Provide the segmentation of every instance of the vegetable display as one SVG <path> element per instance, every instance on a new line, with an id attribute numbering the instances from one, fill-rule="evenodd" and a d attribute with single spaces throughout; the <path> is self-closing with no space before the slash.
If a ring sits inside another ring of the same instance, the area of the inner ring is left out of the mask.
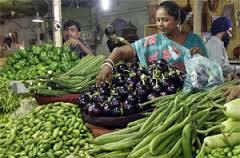
<path id="1" fill-rule="evenodd" d="M 10 84 L 9 80 L 0 77 L 0 118 L 4 118 L 7 115 L 14 111 L 20 106 L 20 102 L 18 97 L 10 88 Z"/>
<path id="2" fill-rule="evenodd" d="M 208 131 L 212 130 L 216 130 L 219 129 L 221 133 L 222 134 L 212 135 L 204 138 L 204 141 L 201 149 L 198 155 L 197 154 L 197 158 L 203 158 L 208 157 L 213 158 L 217 157 L 220 158 L 231 157 L 236 158 L 240 157 L 240 152 L 239 148 L 240 142 L 240 123 L 239 110 L 240 108 L 239 99 L 235 99 L 235 100 L 229 102 L 224 105 L 224 107 L 218 106 L 220 105 L 214 105 L 217 107 L 223 110 L 224 114 L 228 117 L 230 117 L 225 121 L 223 122 L 219 125 L 217 125 L 209 129 Z"/>
<path id="3" fill-rule="evenodd" d="M 47 158 L 51 158 L 55 157 L 64 158 L 70 155 L 81 158 L 86 158 L 90 157 L 88 154 L 88 150 L 93 148 L 92 141 L 93 137 L 85 125 L 82 119 L 81 120 L 80 109 L 76 105 L 64 103 L 55 103 L 35 108 L 33 112 L 28 115 L 24 117 L 9 123 L 0 125 L 0 157 L 24 157 L 33 158 L 38 157 Z"/>
<path id="4" fill-rule="evenodd" d="M 76 53 L 70 51 L 69 47 L 65 46 L 61 48 L 54 47 L 50 44 L 46 44 L 41 46 L 37 46 L 33 45 L 30 49 L 16 50 L 18 51 L 11 55 L 13 56 L 8 57 L 6 64 L 2 70 L 1 71 L 1 75 L 11 80 L 26 80 L 33 79 L 38 76 L 44 76 L 48 74 L 65 72 L 75 65 L 78 58 L 76 54 Z"/>
<path id="5" fill-rule="evenodd" d="M 216 148 L 212 149 L 208 148 L 209 149 L 205 149 L 204 155 L 199 156 L 196 158 L 239 158 L 240 156 L 240 145 L 236 145 L 238 146 L 228 147 Z"/>
<path id="6" fill-rule="evenodd" d="M 141 111 L 145 109 L 145 107 L 142 108 L 139 104 L 153 99 L 159 96 L 164 96 L 170 94 L 176 93 L 178 89 L 182 88 L 184 77 L 182 73 L 172 66 L 168 65 L 165 60 L 162 59 L 155 62 L 150 63 L 149 68 L 147 69 L 142 68 L 139 63 L 135 62 L 129 66 L 124 63 L 117 65 L 114 68 L 112 82 L 111 86 L 108 84 L 103 82 L 98 85 L 94 85 L 89 88 L 90 92 L 80 95 L 79 103 L 85 112 L 86 113 L 93 116 L 116 116 L 127 115 L 135 113 Z"/>
<path id="7" fill-rule="evenodd" d="M 194 92 L 184 92 L 160 97 L 142 104 L 141 107 L 150 104 L 156 107 L 155 111 L 149 116 L 128 124 L 127 128 L 111 133 L 98 137 L 95 140 L 96 147 L 91 152 L 92 155 L 99 158 L 106 158 L 117 157 L 117 155 L 122 155 L 118 157 L 137 158 L 176 158 L 181 157 L 188 158 L 195 157 L 197 151 L 201 148 L 203 137 L 208 135 L 208 129 L 209 129 L 217 124 L 220 124 L 227 119 L 224 115 L 223 111 L 214 106 L 217 104 L 223 106 L 226 98 L 222 96 L 223 93 L 222 88 L 230 85 L 239 84 L 239 81 L 231 81 L 215 88 L 210 89 L 206 91 Z M 207 130 L 204 134 L 199 132 L 201 130 Z"/>
<path id="8" fill-rule="evenodd" d="M 30 83 L 30 90 L 36 94 L 44 95 L 49 96 L 60 96 L 72 93 L 80 93 L 85 91 L 88 90 L 88 87 L 96 83 L 96 76 L 98 73 L 104 60 L 104 56 L 100 55 L 97 56 L 87 56 L 78 61 L 76 65 L 67 71 L 67 72 L 56 75 L 50 76 L 50 78 L 41 78 L 37 80 L 36 80 L 32 83 Z"/>

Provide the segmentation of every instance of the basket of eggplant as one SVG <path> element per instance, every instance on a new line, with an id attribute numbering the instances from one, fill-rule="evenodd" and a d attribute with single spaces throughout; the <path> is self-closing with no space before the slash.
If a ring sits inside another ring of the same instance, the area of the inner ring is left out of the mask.
<path id="1" fill-rule="evenodd" d="M 100 126 L 111 128 L 117 128 L 124 127 L 130 122 L 145 116 L 144 113 L 153 109 L 151 106 L 141 106 L 142 103 L 149 101 L 157 97 L 176 93 L 178 90 L 182 89 L 183 84 L 185 75 L 176 68 L 168 64 L 165 60 L 161 59 L 156 61 L 149 64 L 148 68 L 143 68 L 137 61 L 129 65 L 122 63 L 115 66 L 113 71 L 112 84 L 110 85 L 107 83 L 103 82 L 98 85 L 94 85 L 89 88 L 89 92 L 81 94 L 79 98 L 79 104 L 82 109 L 84 117 L 88 123 L 94 124 Z"/>

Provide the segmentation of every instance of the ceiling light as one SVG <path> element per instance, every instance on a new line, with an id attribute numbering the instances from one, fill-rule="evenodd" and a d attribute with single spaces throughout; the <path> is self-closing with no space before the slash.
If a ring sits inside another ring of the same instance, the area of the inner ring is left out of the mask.
<path id="1" fill-rule="evenodd" d="M 110 0 L 101 0 L 101 8 L 105 11 L 109 10 L 110 6 Z"/>
<path id="2" fill-rule="evenodd" d="M 44 22 L 42 18 L 39 16 L 39 12 L 36 12 L 36 16 L 35 17 L 32 21 L 33 22 L 40 23 Z"/>

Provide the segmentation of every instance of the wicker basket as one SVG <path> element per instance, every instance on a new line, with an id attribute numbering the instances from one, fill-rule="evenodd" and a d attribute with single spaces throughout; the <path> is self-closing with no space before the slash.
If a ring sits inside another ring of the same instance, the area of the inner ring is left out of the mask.
<path id="1" fill-rule="evenodd" d="M 61 96 L 54 97 L 56 96 L 49 96 L 35 95 L 35 98 L 38 104 L 40 105 L 52 103 L 59 102 L 64 102 L 76 104 L 78 103 L 78 101 L 80 94 L 73 94 L 69 95 Z"/>

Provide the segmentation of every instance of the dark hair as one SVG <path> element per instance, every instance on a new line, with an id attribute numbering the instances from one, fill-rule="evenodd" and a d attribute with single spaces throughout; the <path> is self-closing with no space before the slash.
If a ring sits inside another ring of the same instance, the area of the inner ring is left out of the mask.
<path id="1" fill-rule="evenodd" d="M 75 27 L 79 30 L 77 31 L 81 31 L 80 25 L 79 22 L 72 20 L 66 20 L 68 21 L 64 22 L 63 29 L 68 29 L 66 28 L 73 26 L 77 26 Z"/>
<path id="2" fill-rule="evenodd" d="M 166 9 L 169 15 L 174 17 L 176 20 L 180 20 L 180 24 L 181 24 L 185 21 L 186 17 L 186 13 L 180 8 L 176 2 L 170 1 L 165 1 L 161 3 L 160 3 L 158 7 L 158 9 L 162 8 Z"/>
<path id="3" fill-rule="evenodd" d="M 115 30 L 112 25 L 110 25 L 106 27 L 104 32 L 106 32 L 104 33 L 108 36 L 115 34 Z"/>
<path id="4" fill-rule="evenodd" d="M 4 43 L 8 45 L 8 47 L 11 47 L 12 39 L 10 37 L 6 37 L 3 42 Z"/>

